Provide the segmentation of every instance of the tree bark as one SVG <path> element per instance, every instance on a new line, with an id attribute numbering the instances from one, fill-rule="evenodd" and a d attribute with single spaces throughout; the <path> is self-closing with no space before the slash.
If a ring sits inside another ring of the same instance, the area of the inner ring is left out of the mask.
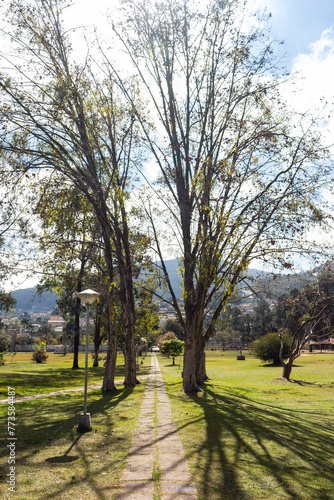
<path id="1" fill-rule="evenodd" d="M 196 345 L 195 362 L 196 377 L 196 381 L 198 385 L 203 385 L 209 378 L 206 372 L 206 364 L 205 345 L 206 345 L 204 340 L 201 336 L 198 340 Z"/>
<path id="2" fill-rule="evenodd" d="M 116 369 L 117 350 L 116 337 L 115 335 L 112 335 L 109 341 L 108 349 L 103 382 L 102 389 L 103 392 L 113 391 L 116 390 L 114 381 Z"/>
<path id="3" fill-rule="evenodd" d="M 81 301 L 79 297 L 77 297 L 74 312 L 75 328 L 74 332 L 73 347 L 73 362 L 72 369 L 78 369 L 79 367 L 78 358 L 80 338 L 80 319 Z M 86 258 L 82 258 L 81 263 L 80 270 L 78 278 L 77 287 L 77 293 L 80 293 L 82 290 L 82 282 L 84 274 L 86 262 Z"/>
<path id="4" fill-rule="evenodd" d="M 186 339 L 184 349 L 183 372 L 183 389 L 185 393 L 196 393 L 201 390 L 199 386 L 196 381 L 195 359 L 196 349 L 196 345 L 195 340 L 192 335 L 190 338 Z"/>
<path id="5" fill-rule="evenodd" d="M 99 365 L 99 350 L 100 344 L 95 341 L 95 338 L 94 341 L 94 354 L 93 367 L 98 367 Z"/>
<path id="6" fill-rule="evenodd" d="M 103 381 L 102 390 L 104 392 L 117 390 L 116 389 L 114 381 L 116 370 L 117 349 L 116 332 L 115 319 L 113 290 L 111 293 L 110 302 L 108 303 L 107 310 L 108 324 L 107 322 L 108 334 L 108 346 L 107 357 L 105 365 L 104 377 Z"/>
<path id="7" fill-rule="evenodd" d="M 135 306 L 134 293 L 131 250 L 130 247 L 129 232 L 127 222 L 127 218 L 124 207 L 121 204 L 120 211 L 122 224 L 115 228 L 116 236 L 115 240 L 120 282 L 119 287 L 119 295 L 122 307 L 125 331 L 125 349 L 126 353 L 125 362 L 125 373 L 124 386 L 134 386 L 139 383 L 136 374 L 135 328 Z"/>
<path id="8" fill-rule="evenodd" d="M 290 380 L 290 377 L 292 369 L 293 362 L 290 358 L 288 361 L 283 364 L 283 372 L 282 377 L 288 379 L 286 380 Z"/>
<path id="9" fill-rule="evenodd" d="M 130 335 L 127 331 L 125 339 L 125 350 L 126 354 L 125 359 L 125 371 L 124 386 L 134 386 L 139 383 L 136 376 L 136 355 L 135 348 L 134 335 Z"/>
<path id="10" fill-rule="evenodd" d="M 74 337 L 73 342 L 73 362 L 72 369 L 77 369 L 79 368 L 78 357 L 79 348 L 80 336 L 80 308 L 81 306 L 79 297 L 78 296 L 76 300 L 75 315 L 74 319 L 75 321 Z M 81 290 L 81 283 L 79 288 L 79 285 L 78 288 L 78 292 L 82 291 Z"/>
<path id="11" fill-rule="evenodd" d="M 96 310 L 95 328 L 94 337 L 94 358 L 93 367 L 98 367 L 99 361 L 99 350 L 101 343 L 101 318 L 100 316 L 103 311 L 103 306 L 104 306 L 103 302 L 101 308 L 101 303 L 97 305 Z M 106 308 L 107 313 L 108 315 L 108 308 Z"/>

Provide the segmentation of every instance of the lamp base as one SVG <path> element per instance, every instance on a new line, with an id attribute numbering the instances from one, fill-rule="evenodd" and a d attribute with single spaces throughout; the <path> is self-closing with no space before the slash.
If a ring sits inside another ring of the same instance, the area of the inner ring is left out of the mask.
<path id="1" fill-rule="evenodd" d="M 78 432 L 83 433 L 88 432 L 92 430 L 91 423 L 91 417 L 90 413 L 81 413 L 79 417 L 79 424 L 77 430 Z"/>

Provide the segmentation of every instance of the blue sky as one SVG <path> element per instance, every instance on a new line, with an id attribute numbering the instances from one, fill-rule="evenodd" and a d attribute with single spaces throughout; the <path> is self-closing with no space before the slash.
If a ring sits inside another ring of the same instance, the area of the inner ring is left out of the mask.
<path id="1" fill-rule="evenodd" d="M 289 70 L 293 73 L 298 73 L 303 78 L 299 92 L 292 96 L 287 93 L 287 98 L 301 110 L 313 106 L 321 95 L 330 103 L 334 103 L 334 0 L 249 0 L 259 7 L 267 9 L 272 15 L 270 22 L 272 27 L 271 32 L 272 39 L 284 40 L 283 50 L 288 56 L 286 63 Z M 104 26 L 105 30 L 109 29 L 106 16 L 100 14 L 113 4 L 110 0 L 76 0 L 76 5 L 68 11 L 75 12 L 75 20 L 77 24 L 91 25 L 93 23 Z M 334 119 L 332 119 L 325 136 L 327 143 L 334 143 Z M 37 279 L 32 279 L 20 284 L 19 288 L 33 285 Z M 73 23 L 73 16 L 69 22 Z M 321 236 L 326 240 L 326 235 Z"/>
<path id="2" fill-rule="evenodd" d="M 334 28 L 334 4 L 332 0 L 259 0 L 259 5 L 268 9 L 271 14 L 272 36 L 281 40 L 285 40 L 285 48 L 293 58 L 301 53 L 308 53 L 310 48 L 310 44 L 316 42 L 321 38 L 321 34 L 327 29 Z"/>

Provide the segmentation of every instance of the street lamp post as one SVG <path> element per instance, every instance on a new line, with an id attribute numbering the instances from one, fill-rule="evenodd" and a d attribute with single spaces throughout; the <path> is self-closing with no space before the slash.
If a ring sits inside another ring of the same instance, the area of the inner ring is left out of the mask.
<path id="1" fill-rule="evenodd" d="M 95 301 L 100 294 L 90 289 L 87 289 L 82 292 L 78 293 L 78 296 L 85 305 L 86 307 L 86 338 L 85 361 L 85 370 L 84 393 L 84 412 L 80 414 L 79 419 L 78 431 L 83 433 L 91 430 L 91 418 L 90 413 L 87 413 L 87 390 L 88 368 L 88 342 L 89 320 L 89 308 Z"/>

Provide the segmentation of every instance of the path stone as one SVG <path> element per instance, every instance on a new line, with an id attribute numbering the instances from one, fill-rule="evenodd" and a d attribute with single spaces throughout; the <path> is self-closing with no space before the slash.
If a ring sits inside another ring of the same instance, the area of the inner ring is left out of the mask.
<path id="1" fill-rule="evenodd" d="M 121 479 L 121 487 L 120 494 L 115 497 L 119 500 L 153 500 L 153 495 L 162 500 L 174 500 L 178 499 L 191 500 L 197 500 L 197 491 L 190 474 L 181 442 L 177 433 L 177 429 L 173 419 L 168 396 L 156 355 L 152 352 L 151 361 L 151 368 L 147 385 L 143 398 L 133 439 L 129 454 Z M 155 387 L 158 391 L 155 397 Z M 159 469 L 161 475 L 159 479 Z"/>

